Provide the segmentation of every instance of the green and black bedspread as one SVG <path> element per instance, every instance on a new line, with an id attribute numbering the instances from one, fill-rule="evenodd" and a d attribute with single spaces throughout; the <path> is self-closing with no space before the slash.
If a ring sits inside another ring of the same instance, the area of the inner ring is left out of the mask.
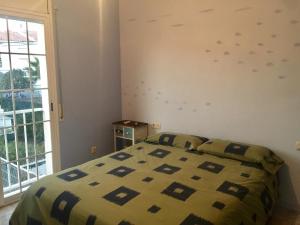
<path id="1" fill-rule="evenodd" d="M 266 224 L 277 198 L 277 188 L 278 182 L 276 176 L 267 172 L 258 164 L 220 157 L 202 153 L 198 151 L 146 143 L 140 144 L 95 160 L 74 168 L 69 169 L 43 179 L 35 183 L 24 194 L 10 221 L 10 225 L 144 225 L 230 225 L 262 225 Z"/>

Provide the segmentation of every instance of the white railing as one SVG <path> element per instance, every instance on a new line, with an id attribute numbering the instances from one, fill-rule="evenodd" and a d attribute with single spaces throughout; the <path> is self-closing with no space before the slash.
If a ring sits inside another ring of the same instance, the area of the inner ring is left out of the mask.
<path id="1" fill-rule="evenodd" d="M 38 176 L 38 168 L 36 168 L 36 173 L 30 172 L 29 151 L 27 132 L 27 125 L 32 125 L 34 122 L 27 123 L 26 118 L 26 114 L 40 112 L 44 110 L 41 108 L 35 108 L 34 110 L 30 109 L 13 111 L 9 112 L 0 112 L 0 120 L 2 120 L 2 124 L 5 127 L 1 127 L 4 133 L 0 133 L 0 136 L 4 135 L 4 143 L 5 155 L 6 159 L 0 157 L 0 162 L 2 173 L 7 172 L 7 185 L 4 189 L 4 193 L 13 191 L 15 189 L 27 184 L 32 183 L 34 179 L 36 180 Z M 17 163 L 20 160 L 18 156 L 17 148 L 15 148 L 16 153 L 16 157 L 13 161 L 9 161 L 9 150 L 8 135 L 15 131 L 19 127 L 20 127 L 23 126 L 25 151 L 25 155 L 26 157 L 21 160 L 26 160 L 26 165 L 21 165 Z M 22 123 L 18 124 L 14 123 L 14 127 L 10 126 L 5 126 L 7 118 L 12 118 L 16 119 L 20 115 L 22 115 Z M 11 180 L 16 176 L 17 183 Z M 13 170 L 17 171 L 17 174 L 11 174 Z M 24 181 L 20 180 L 26 176 L 27 179 Z M 4 149 L 0 146 L 2 151 Z M 35 132 L 33 135 L 36 136 Z M 1 175 L 4 176 L 4 174 Z"/>
<path id="2" fill-rule="evenodd" d="M 7 185 L 3 184 L 4 188 L 4 193 L 11 192 L 18 189 L 19 187 L 19 183 L 17 175 L 18 167 L 18 165 L 14 163 L 12 163 L 7 160 L 0 157 L 0 162 L 2 163 L 1 167 L 2 173 L 2 179 L 6 177 L 7 177 Z M 21 180 L 24 174 L 27 178 L 26 180 L 22 181 L 22 186 L 26 186 L 34 180 L 36 180 L 37 175 L 34 173 L 25 169 L 22 167 L 20 167 L 20 172 L 21 176 Z"/>

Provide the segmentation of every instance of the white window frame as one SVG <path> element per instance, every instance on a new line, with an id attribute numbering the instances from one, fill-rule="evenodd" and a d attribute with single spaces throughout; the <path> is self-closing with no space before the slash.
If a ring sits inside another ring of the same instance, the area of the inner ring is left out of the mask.
<path id="1" fill-rule="evenodd" d="M 57 85 L 56 65 L 55 54 L 55 43 L 54 32 L 53 15 L 51 10 L 49 10 L 48 14 L 39 13 L 25 10 L 19 10 L 15 8 L 10 8 L 4 7 L 0 5 L 0 14 L 5 16 L 14 17 L 18 19 L 25 19 L 39 22 L 44 24 L 45 30 L 45 38 L 48 79 L 49 102 L 53 105 L 53 111 L 50 111 L 51 130 L 52 142 L 53 172 L 55 173 L 61 170 L 60 148 L 59 131 L 59 108 L 57 90 L 58 90 Z M 1 177 L 0 182 L 0 207 L 10 204 L 19 200 L 22 194 L 20 193 L 5 199 L 3 198 L 2 179 Z M 48 8 L 52 10 L 52 2 L 48 0 Z"/>

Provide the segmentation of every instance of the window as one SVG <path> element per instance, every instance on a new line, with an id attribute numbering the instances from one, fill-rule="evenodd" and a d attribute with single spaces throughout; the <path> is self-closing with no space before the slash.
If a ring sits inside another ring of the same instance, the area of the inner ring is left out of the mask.
<path id="1" fill-rule="evenodd" d="M 45 176 L 53 173 L 53 137 L 55 136 L 52 129 L 57 122 L 56 117 L 51 116 L 50 107 L 50 97 L 55 93 L 54 86 L 49 83 L 49 78 L 48 73 L 49 69 L 48 62 L 49 55 L 46 51 L 46 27 L 43 20 L 36 20 L 6 16 L 0 16 L 0 167 L 2 174 L 0 178 L 0 200 L 8 199 L 21 193 L 27 189 L 33 182 Z M 51 97 L 51 105 L 55 98 Z"/>

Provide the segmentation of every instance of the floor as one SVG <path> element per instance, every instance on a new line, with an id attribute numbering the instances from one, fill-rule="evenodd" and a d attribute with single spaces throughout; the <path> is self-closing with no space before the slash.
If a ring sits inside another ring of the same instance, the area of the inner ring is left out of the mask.
<path id="1" fill-rule="evenodd" d="M 285 209 L 281 209 L 283 208 L 275 210 L 275 211 L 272 219 L 268 225 L 300 225 L 300 213 L 298 213 Z M 0 208 L 0 225 L 8 225 L 9 218 L 16 206 L 16 204 L 15 204 L 2 208 Z"/>
<path id="2" fill-rule="evenodd" d="M 274 211 L 272 219 L 268 225 L 300 225 L 300 212 L 296 212 L 281 208 Z"/>
<path id="3" fill-rule="evenodd" d="M 2 208 L 0 208 L 0 225 L 8 225 L 9 223 L 8 224 L 9 219 L 15 208 L 17 204 L 16 203 Z"/>

